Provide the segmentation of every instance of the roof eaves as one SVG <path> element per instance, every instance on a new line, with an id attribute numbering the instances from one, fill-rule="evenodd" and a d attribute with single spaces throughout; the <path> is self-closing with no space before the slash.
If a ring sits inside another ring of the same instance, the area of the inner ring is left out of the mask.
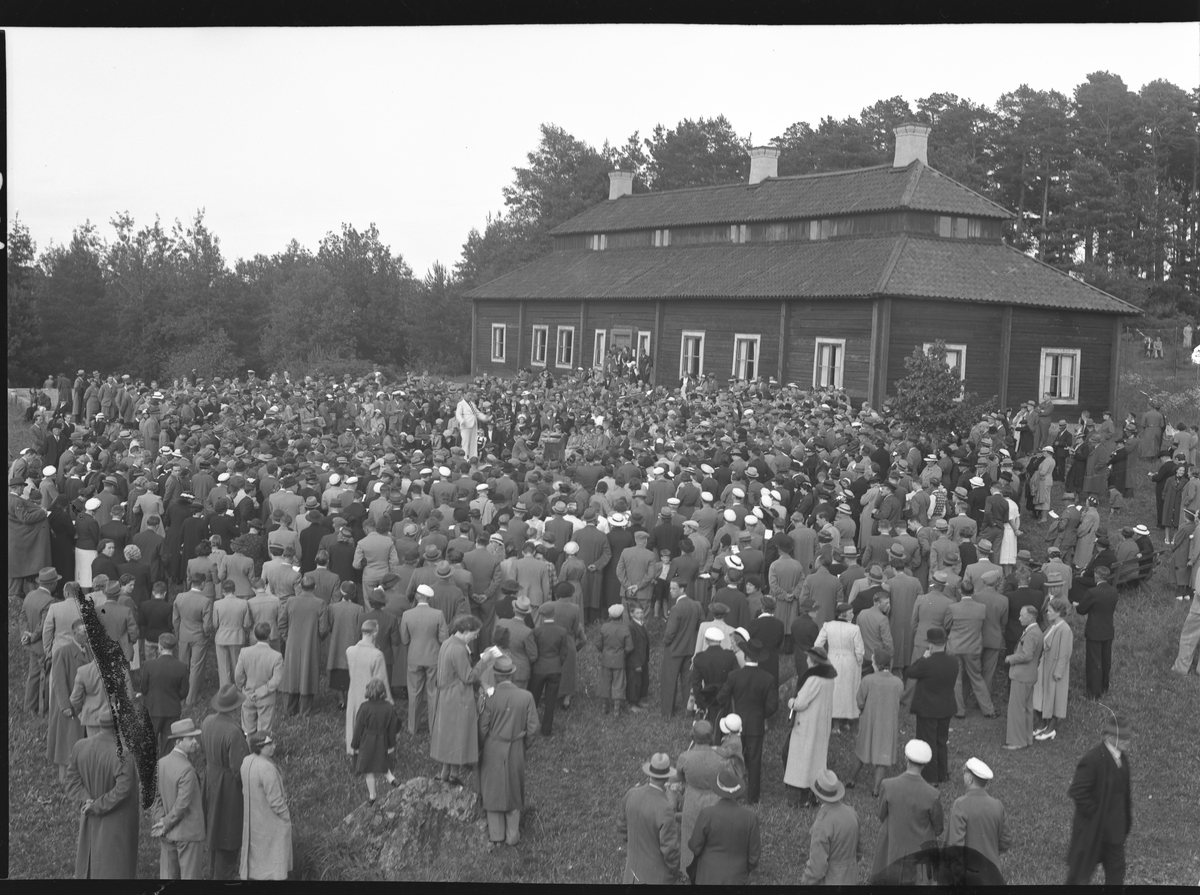
<path id="1" fill-rule="evenodd" d="M 1140 315 L 1144 312 L 1135 305 L 1117 297 L 1081 280 L 1069 279 L 1096 293 L 1110 301 L 1118 303 L 1126 308 L 1122 313 L 1130 315 Z M 1004 247 L 1039 265 L 1048 269 L 1061 276 L 1070 276 L 1067 273 L 1039 259 L 1025 253 L 1006 243 Z"/>

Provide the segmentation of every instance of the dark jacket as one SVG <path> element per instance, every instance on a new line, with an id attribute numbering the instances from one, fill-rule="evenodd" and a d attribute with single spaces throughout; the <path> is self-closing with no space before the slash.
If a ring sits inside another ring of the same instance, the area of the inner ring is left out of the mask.
<path id="1" fill-rule="evenodd" d="M 708 647 L 695 655 L 692 665 L 691 678 L 692 691 L 697 701 L 707 707 L 715 702 L 717 695 L 730 673 L 739 667 L 735 653 L 717 644 Z"/>
<path id="2" fill-rule="evenodd" d="M 751 872 L 757 867 L 761 849 L 760 829 L 757 813 L 729 799 L 722 799 L 717 803 L 702 809 L 696 819 L 688 845 L 694 856 L 688 872 L 697 885 L 734 885 L 747 883 Z"/>
<path id="3" fill-rule="evenodd" d="M 812 648 L 819 633 L 820 629 L 815 620 L 806 612 L 800 612 L 792 623 L 790 632 L 797 661 L 801 663 L 803 651 Z"/>
<path id="4" fill-rule="evenodd" d="M 689 658 L 693 655 L 695 644 L 702 618 L 702 609 L 697 601 L 685 596 L 676 601 L 670 610 L 663 642 L 664 655 L 677 658 Z"/>
<path id="5" fill-rule="evenodd" d="M 919 717 L 938 719 L 952 717 L 957 711 L 955 687 L 959 664 L 956 658 L 942 652 L 914 660 L 908 667 L 906 674 L 909 679 L 917 680 L 912 699 L 911 713 Z"/>
<path id="6" fill-rule="evenodd" d="M 1117 591 L 1111 584 L 1105 583 L 1089 589 L 1084 596 L 1075 606 L 1077 613 L 1087 616 L 1084 633 L 1085 639 L 1101 641 L 1114 639 L 1114 616 L 1119 596 Z"/>
<path id="7" fill-rule="evenodd" d="M 775 678 L 762 667 L 748 665 L 729 673 L 717 696 L 717 702 L 726 712 L 739 714 L 743 722 L 743 736 L 763 736 L 765 732 L 765 719 L 775 714 L 778 708 L 778 689 Z"/>
<path id="8" fill-rule="evenodd" d="M 757 639 L 762 645 L 765 652 L 759 666 L 769 672 L 778 684 L 779 676 L 779 653 L 783 643 L 785 632 L 785 627 L 782 621 L 773 616 L 766 616 L 760 615 L 747 626 L 747 630 L 752 639 Z"/>
<path id="9" fill-rule="evenodd" d="M 182 711 L 182 702 L 187 697 L 189 686 L 189 670 L 187 665 L 173 655 L 164 654 L 145 662 L 138 674 L 137 690 L 143 694 L 143 702 L 151 717 L 172 718 L 179 718 Z M 159 601 L 161 605 L 168 605 L 163 601 Z"/>
<path id="10" fill-rule="evenodd" d="M 1103 741 L 1083 755 L 1078 764 L 1068 794 L 1075 804 L 1075 809 L 1067 858 L 1072 877 L 1079 868 L 1089 872 L 1098 863 L 1103 845 L 1123 843 L 1132 826 L 1131 766 L 1128 754 L 1123 754 L 1119 769 Z"/>
<path id="11" fill-rule="evenodd" d="M 538 655 L 531 670 L 532 675 L 561 674 L 564 663 L 568 656 L 570 647 L 569 643 L 570 637 L 563 627 L 550 621 L 542 621 L 533 628 L 533 638 L 536 644 Z"/>

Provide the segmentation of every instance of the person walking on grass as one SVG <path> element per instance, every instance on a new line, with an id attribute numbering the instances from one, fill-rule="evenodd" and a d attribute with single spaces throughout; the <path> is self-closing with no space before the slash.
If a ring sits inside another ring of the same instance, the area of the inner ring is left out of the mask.
<path id="1" fill-rule="evenodd" d="M 1126 865 L 1125 843 L 1132 826 L 1132 803 L 1130 750 L 1133 732 L 1129 720 L 1113 712 L 1102 727 L 1102 742 L 1084 754 L 1078 763 L 1068 793 L 1075 806 L 1067 855 L 1068 873 L 1067 884 L 1088 884 L 1097 864 L 1103 864 L 1105 886 L 1124 885 Z"/>
<path id="2" fill-rule="evenodd" d="M 392 787 L 398 786 L 398 781 L 391 768 L 391 757 L 395 752 L 398 729 L 398 721 L 393 705 L 387 698 L 390 694 L 389 688 L 378 678 L 372 678 L 367 682 L 364 692 L 365 700 L 359 705 L 356 713 L 350 747 L 355 757 L 355 773 L 364 776 L 368 794 L 368 806 L 374 806 L 377 798 L 376 776 L 382 774 Z"/>
<path id="3" fill-rule="evenodd" d="M 203 880 L 206 831 L 201 785 L 192 760 L 200 751 L 200 730 L 191 718 L 172 722 L 167 738 L 173 745 L 172 750 L 158 760 L 158 788 L 153 810 L 154 823 L 150 835 L 160 841 L 160 880 Z"/>

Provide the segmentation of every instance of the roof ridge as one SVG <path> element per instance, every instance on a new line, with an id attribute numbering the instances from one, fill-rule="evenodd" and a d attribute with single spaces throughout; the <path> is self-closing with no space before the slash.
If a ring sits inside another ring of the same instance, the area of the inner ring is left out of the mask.
<path id="1" fill-rule="evenodd" d="M 919 162 L 919 160 L 915 160 L 912 164 L 913 168 L 909 178 L 909 182 L 900 200 L 900 205 L 907 208 L 910 204 L 915 194 L 921 178 L 921 174 L 925 165 Z"/>
<path id="2" fill-rule="evenodd" d="M 852 174 L 857 174 L 869 171 L 875 171 L 883 169 L 899 170 L 886 163 L 877 165 L 823 172 L 813 172 L 806 174 L 785 175 L 767 179 L 771 180 L 782 181 L 828 177 Z"/>

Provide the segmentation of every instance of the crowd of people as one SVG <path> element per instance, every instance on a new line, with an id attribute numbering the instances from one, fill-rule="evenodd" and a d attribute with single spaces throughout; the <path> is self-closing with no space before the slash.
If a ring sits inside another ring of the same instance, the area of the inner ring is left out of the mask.
<path id="1" fill-rule="evenodd" d="M 161 841 L 163 878 L 285 878 L 292 865 L 290 812 L 273 745 L 284 717 L 311 713 L 323 684 L 345 714 L 345 748 L 374 805 L 381 782 L 393 785 L 398 736 L 429 731 L 428 753 L 446 784 L 478 788 L 493 849 L 519 843 L 527 750 L 581 694 L 580 654 L 595 647 L 604 713 L 649 711 L 652 679 L 661 716 L 688 715 L 693 743 L 677 760 L 656 752 L 617 811 L 627 846 L 626 882 L 745 882 L 759 861 L 758 803 L 767 728 L 785 727 L 783 790 L 796 807 L 818 807 L 804 882 L 856 882 L 862 849 L 857 814 L 842 799 L 869 765 L 882 821 L 871 877 L 912 880 L 930 843 L 975 850 L 995 866 L 1009 841 L 1001 804 L 985 791 L 994 771 L 974 756 L 962 766 L 967 791 L 944 820 L 936 786 L 952 777 L 948 725 L 971 707 L 1000 724 L 1010 751 L 1054 740 L 1067 715 L 1073 615 L 1084 616 L 1086 695 L 1099 700 L 1109 688 L 1119 591 L 1165 567 L 1179 602 L 1190 601 L 1173 671 L 1190 674 L 1200 639 L 1197 432 L 1152 408 L 1139 419 L 1055 419 L 1050 401 L 992 414 L 936 442 L 879 408 L 773 381 L 717 383 L 706 377 L 673 391 L 647 384 L 649 366 L 630 361 L 605 370 L 452 383 L 427 377 L 245 378 L 144 383 L 118 374 L 52 378 L 58 399 L 34 401 L 32 446 L 15 457 L 9 473 L 9 600 L 21 600 L 28 665 L 24 710 L 47 713 L 47 756 L 82 812 L 77 877 L 132 877 L 136 866 L 138 779 L 128 752 L 116 759 L 114 723 L 79 607 L 88 600 L 127 664 L 126 688 L 150 713 L 161 751 L 152 835 Z M 1101 862 L 1109 882 L 1121 882 L 1129 823 L 1128 718 L 1114 714 L 1070 787 L 1077 811 L 1068 858 L 1072 880 L 1086 880 Z M 1132 492 L 1143 462 L 1152 462 L 1161 545 L 1146 526 L 1108 529 L 1103 522 Z M 827 766 L 831 736 L 854 736 L 854 763 L 842 780 Z M 220 680 L 209 717 L 193 722 L 210 651 Z M 906 772 L 894 778 L 904 714 L 915 715 L 916 735 L 902 748 Z M 1049 559 L 1039 564 L 1028 546 L 1042 536 Z M 192 762 L 204 753 L 203 784 Z"/>

